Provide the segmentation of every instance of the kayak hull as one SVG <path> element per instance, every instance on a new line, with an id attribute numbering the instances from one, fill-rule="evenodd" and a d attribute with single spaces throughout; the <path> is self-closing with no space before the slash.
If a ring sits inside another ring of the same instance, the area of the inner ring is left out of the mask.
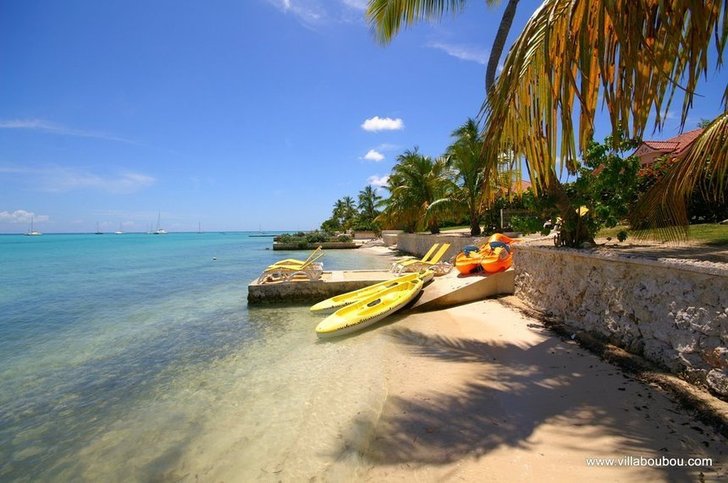
<path id="1" fill-rule="evenodd" d="M 401 309 L 412 301 L 420 292 L 423 286 L 422 280 L 418 280 L 405 282 L 381 291 L 338 310 L 319 323 L 316 329 L 317 337 L 322 338 L 329 338 L 343 336 L 363 329 L 370 326 Z"/>
<path id="2" fill-rule="evenodd" d="M 417 273 L 411 273 L 389 280 L 371 285 L 358 290 L 335 296 L 313 305 L 310 309 L 311 313 L 322 314 L 330 314 L 344 307 L 352 304 L 362 299 L 370 296 L 378 292 L 398 285 L 403 283 L 415 281 L 419 279 L 425 284 L 429 282 L 434 277 L 434 273 L 428 269 L 428 271 Z"/>

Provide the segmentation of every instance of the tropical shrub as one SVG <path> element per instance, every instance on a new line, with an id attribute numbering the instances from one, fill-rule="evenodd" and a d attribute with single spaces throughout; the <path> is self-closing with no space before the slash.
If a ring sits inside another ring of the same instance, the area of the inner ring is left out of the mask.
<path id="1" fill-rule="evenodd" d="M 511 218 L 510 225 L 512 231 L 520 232 L 526 234 L 541 232 L 544 224 L 538 216 L 528 215 L 520 216 L 516 215 Z"/>

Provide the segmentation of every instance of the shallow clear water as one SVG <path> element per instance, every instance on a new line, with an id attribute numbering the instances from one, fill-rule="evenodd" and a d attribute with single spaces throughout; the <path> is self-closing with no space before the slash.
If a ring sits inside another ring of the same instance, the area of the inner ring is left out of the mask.
<path id="1" fill-rule="evenodd" d="M 45 235 L 41 237 L 0 236 L 0 480 L 55 480 L 124 481 L 218 479 L 234 480 L 304 478 L 326 474 L 335 478 L 353 474 L 357 467 L 356 456 L 342 451 L 352 439 L 366 438 L 366 434 L 352 434 L 348 423 L 354 414 L 370 411 L 374 418 L 385 396 L 380 379 L 382 340 L 369 333 L 333 343 L 318 343 L 313 329 L 319 319 L 309 314 L 306 306 L 247 308 L 247 285 L 267 265 L 281 258 L 305 258 L 306 252 L 274 252 L 268 249 L 273 239 L 250 237 L 244 233 L 215 234 Z M 385 267 L 387 259 L 348 251 L 326 251 L 325 269 Z"/>

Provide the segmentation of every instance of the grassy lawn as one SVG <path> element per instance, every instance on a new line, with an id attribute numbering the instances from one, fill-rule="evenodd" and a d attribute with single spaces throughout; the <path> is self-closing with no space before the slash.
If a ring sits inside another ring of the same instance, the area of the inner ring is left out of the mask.
<path id="1" fill-rule="evenodd" d="M 441 228 L 441 232 L 444 233 L 451 231 L 466 229 L 470 229 L 470 225 L 463 225 L 459 226 L 449 226 L 445 228 Z"/>
<path id="2" fill-rule="evenodd" d="M 728 246 L 728 225 L 710 224 L 700 224 L 696 225 L 691 225 L 689 231 L 689 240 L 708 245 Z M 618 227 L 604 229 L 599 231 L 596 237 L 609 237 L 616 238 L 617 233 L 622 230 L 629 230 L 628 226 L 616 226 Z"/>

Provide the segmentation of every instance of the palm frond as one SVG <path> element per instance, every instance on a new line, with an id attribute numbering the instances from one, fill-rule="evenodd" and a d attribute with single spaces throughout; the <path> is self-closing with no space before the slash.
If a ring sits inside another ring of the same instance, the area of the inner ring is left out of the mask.
<path id="1" fill-rule="evenodd" d="M 643 237 L 661 236 L 668 239 L 684 239 L 687 234 L 688 219 L 687 204 L 695 189 L 700 189 L 702 197 L 717 202 L 725 199 L 728 179 L 728 111 L 714 120 L 693 143 L 684 157 L 679 159 L 665 176 L 660 180 L 642 197 L 632 215 L 633 225 L 644 230 L 637 234 Z"/>
<path id="2" fill-rule="evenodd" d="M 455 13 L 463 9 L 467 0 L 369 0 L 366 16 L 377 38 L 383 44 L 389 43 L 404 25 L 405 27 L 424 20 L 436 20 L 442 17 L 447 11 Z"/>
<path id="3" fill-rule="evenodd" d="M 558 181 L 556 169 L 560 162 L 571 174 L 576 171 L 578 153 L 592 137 L 594 119 L 600 94 L 608 111 L 613 131 L 625 133 L 629 137 L 642 137 L 651 114 L 655 114 L 655 127 L 661 127 L 677 91 L 683 91 L 682 120 L 683 125 L 691 106 L 699 77 L 707 72 L 712 38 L 721 56 L 728 29 L 725 19 L 728 2 L 716 0 L 546 0 L 529 21 L 506 58 L 504 68 L 485 105 L 484 148 L 492 157 L 512 149 L 517 157 L 525 157 L 535 190 L 541 190 Z M 725 156 L 724 152 L 716 152 L 714 156 Z M 715 158 L 716 164 L 725 162 Z"/>

